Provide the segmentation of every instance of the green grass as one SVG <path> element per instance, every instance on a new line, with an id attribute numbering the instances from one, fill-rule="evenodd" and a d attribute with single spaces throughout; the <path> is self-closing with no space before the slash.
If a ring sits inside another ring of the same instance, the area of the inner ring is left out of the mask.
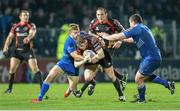
<path id="1" fill-rule="evenodd" d="M 88 96 L 86 91 L 84 94 L 81 98 L 75 98 L 75 97 L 71 95 L 70 97 L 66 98 L 63 97 L 64 92 L 68 86 L 67 84 L 52 84 L 51 88 L 47 94 L 49 97 L 49 99 L 37 104 L 31 103 L 31 99 L 37 97 L 39 93 L 39 85 L 37 84 L 15 84 L 14 87 L 13 93 L 9 94 L 4 94 L 3 91 L 7 88 L 7 84 L 1 84 L 0 87 L 0 110 L 38 110 L 38 109 L 45 110 L 124 110 L 122 109 L 131 110 L 135 110 L 139 109 L 144 110 L 171 110 L 173 109 L 180 110 L 180 91 L 178 88 L 180 87 L 180 83 L 176 83 L 176 91 L 174 95 L 170 94 L 169 90 L 165 89 L 163 86 L 155 84 L 150 84 L 152 83 L 147 84 L 147 90 L 146 95 L 147 93 L 146 100 L 151 100 L 146 103 L 138 104 L 140 103 L 130 103 L 131 100 L 133 100 L 133 96 L 136 92 L 136 85 L 133 83 L 129 83 L 124 93 L 126 95 L 126 99 L 127 101 L 123 103 L 118 101 L 118 97 L 116 92 L 112 84 L 110 83 L 97 83 L 96 87 L 95 92 L 92 96 Z M 81 84 L 78 86 L 80 89 Z"/>

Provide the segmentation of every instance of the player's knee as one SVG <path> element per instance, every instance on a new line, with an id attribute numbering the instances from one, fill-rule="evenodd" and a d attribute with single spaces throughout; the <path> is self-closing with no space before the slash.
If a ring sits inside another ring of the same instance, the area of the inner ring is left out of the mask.
<path id="1" fill-rule="evenodd" d="M 39 68 L 33 67 L 35 68 L 31 68 L 32 72 L 35 73 L 39 71 Z"/>
<path id="2" fill-rule="evenodd" d="M 86 76 L 85 79 L 85 81 L 90 81 L 94 78 L 91 76 Z"/>

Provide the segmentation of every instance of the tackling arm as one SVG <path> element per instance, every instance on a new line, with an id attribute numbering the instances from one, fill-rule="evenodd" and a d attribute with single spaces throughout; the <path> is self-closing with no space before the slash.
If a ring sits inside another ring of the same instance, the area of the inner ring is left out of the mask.
<path id="1" fill-rule="evenodd" d="M 120 33 L 109 35 L 104 35 L 103 38 L 107 40 L 121 40 L 121 41 L 127 38 L 126 37 L 124 34 L 125 33 L 120 32 L 122 33 Z"/>

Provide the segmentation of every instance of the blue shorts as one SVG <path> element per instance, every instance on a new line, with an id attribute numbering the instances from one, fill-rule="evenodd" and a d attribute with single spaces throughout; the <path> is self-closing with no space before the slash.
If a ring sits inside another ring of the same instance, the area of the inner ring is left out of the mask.
<path id="1" fill-rule="evenodd" d="M 152 75 L 153 72 L 160 66 L 161 62 L 161 60 L 146 59 L 145 59 L 143 59 L 140 64 L 139 68 L 139 72 L 143 75 L 145 76 L 149 76 Z"/>
<path id="2" fill-rule="evenodd" d="M 79 68 L 75 68 L 73 64 L 68 64 L 61 61 L 60 61 L 55 65 L 58 65 L 67 75 L 72 76 L 78 76 L 79 74 Z"/>

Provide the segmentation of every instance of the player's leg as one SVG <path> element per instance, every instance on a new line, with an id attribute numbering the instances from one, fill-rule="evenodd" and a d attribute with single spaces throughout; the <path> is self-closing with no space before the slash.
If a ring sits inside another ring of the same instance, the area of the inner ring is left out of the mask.
<path id="1" fill-rule="evenodd" d="M 79 92 L 78 93 L 80 94 L 75 94 L 76 97 L 81 97 L 83 93 L 89 85 L 88 95 L 92 95 L 93 94 L 96 83 L 94 79 L 96 71 L 96 69 L 97 65 L 90 65 L 88 66 L 89 65 L 85 66 L 84 75 L 85 81 Z"/>
<path id="2" fill-rule="evenodd" d="M 154 74 L 152 74 L 154 70 L 155 71 L 160 65 L 161 61 L 159 60 L 160 61 L 155 60 L 157 61 L 148 61 L 143 63 L 143 66 L 140 67 L 143 69 L 144 66 L 145 67 L 147 68 L 144 68 L 144 70 L 142 70 L 142 72 L 147 73 L 149 73 L 150 74 L 148 79 L 152 82 L 155 83 L 160 84 L 164 86 L 170 90 L 171 94 L 174 94 L 175 87 L 175 83 L 173 81 L 171 82 L 166 81 L 168 80 L 163 79 L 160 77 Z"/>
<path id="3" fill-rule="evenodd" d="M 73 90 L 74 92 L 77 91 L 78 77 L 79 76 L 72 76 L 68 75 L 67 77 L 69 82 L 69 87 L 65 93 L 64 92 L 64 97 L 68 97 L 71 93 Z"/>
<path id="4" fill-rule="evenodd" d="M 118 80 L 114 74 L 113 66 L 109 66 L 111 67 L 105 68 L 104 69 L 105 72 L 113 83 L 114 86 L 117 91 L 119 96 L 119 100 L 121 101 L 125 101 L 125 97 L 124 96 L 121 88 Z"/>
<path id="5" fill-rule="evenodd" d="M 116 77 L 120 80 L 120 84 L 122 85 L 122 90 L 125 90 L 127 84 L 128 74 L 126 73 L 122 75 L 118 70 L 114 68 L 114 72 Z"/>
<path id="6" fill-rule="evenodd" d="M 48 75 L 44 81 L 42 85 L 40 93 L 38 99 L 33 99 L 32 102 L 34 102 L 34 103 L 42 101 L 42 100 L 44 96 L 47 92 L 49 90 L 50 84 L 52 81 L 54 79 L 58 76 L 63 74 L 65 72 L 57 65 L 55 65 L 50 71 Z"/>
<path id="7" fill-rule="evenodd" d="M 174 94 L 175 88 L 175 82 L 173 81 L 168 81 L 164 79 L 163 79 L 160 77 L 154 74 L 152 74 L 149 78 L 150 81 L 154 83 L 160 84 L 164 86 L 166 87 L 164 88 L 168 88 L 170 90 L 171 94 Z"/>
<path id="8" fill-rule="evenodd" d="M 135 81 L 137 85 L 138 94 L 139 98 L 138 98 L 137 102 L 145 102 L 145 96 L 146 86 L 144 82 L 144 80 L 148 77 L 146 77 L 143 75 L 142 75 L 138 70 L 135 77 Z M 135 101 L 136 103 L 136 100 Z"/>
<path id="9" fill-rule="evenodd" d="M 38 67 L 36 58 L 30 58 L 28 61 L 29 66 L 34 74 L 35 74 L 35 78 L 36 77 L 39 79 L 40 87 L 41 88 L 43 80 L 42 75 L 42 74 L 39 69 Z"/>
<path id="10" fill-rule="evenodd" d="M 9 82 L 9 86 L 7 90 L 6 89 L 5 93 L 11 93 L 12 91 L 13 86 L 14 76 L 16 71 L 19 66 L 20 62 L 20 60 L 14 57 L 13 56 L 10 60 L 10 66 L 9 73 L 10 77 Z"/>

